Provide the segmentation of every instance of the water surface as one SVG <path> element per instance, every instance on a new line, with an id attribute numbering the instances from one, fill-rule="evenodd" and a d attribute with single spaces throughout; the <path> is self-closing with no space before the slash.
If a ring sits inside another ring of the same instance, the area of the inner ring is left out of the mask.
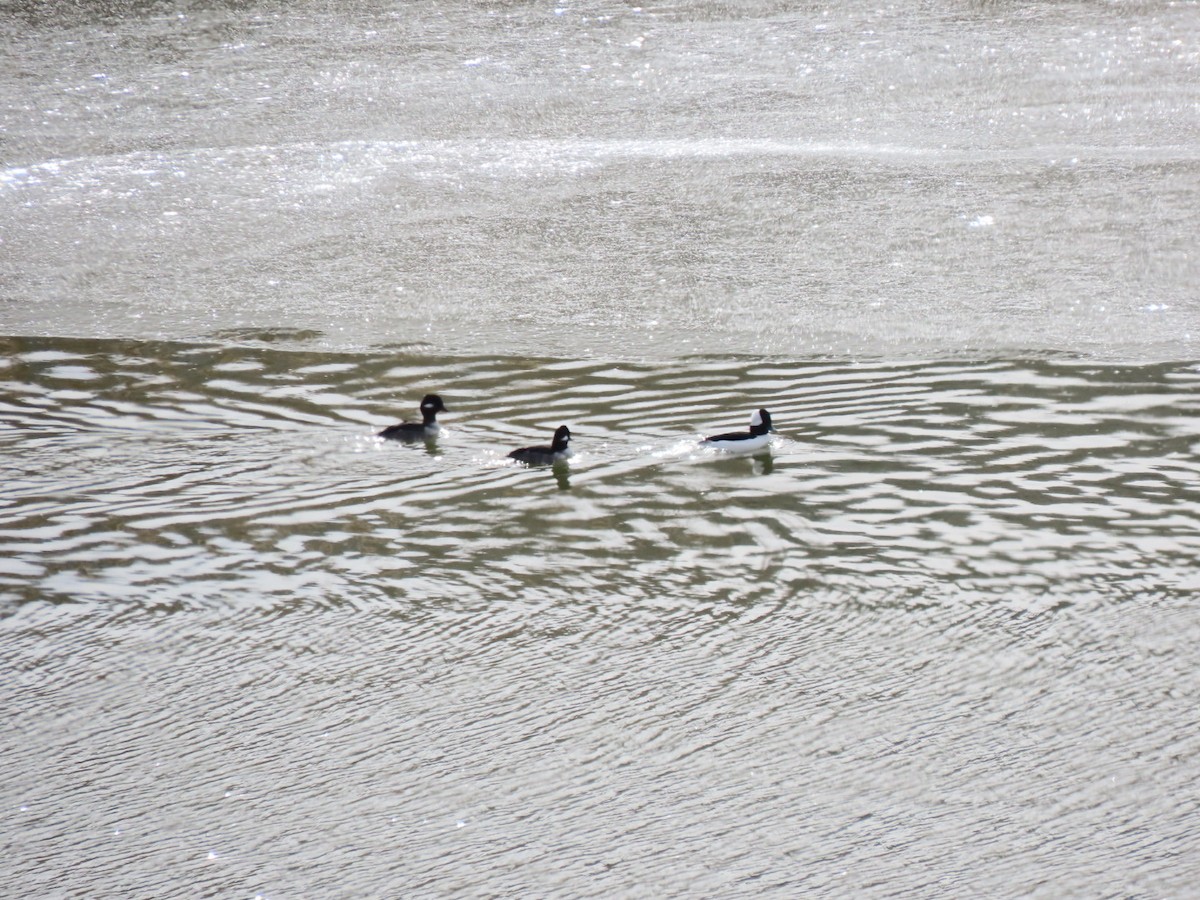
<path id="1" fill-rule="evenodd" d="M 896 4 L 322 3 L 21 3 L 0 9 L 0 516 L 1 874 L 29 896 L 1186 896 L 1197 880 L 1200 630 L 1200 337 L 1197 95 L 1200 13 L 1196 2 Z M 764 405 L 781 430 L 769 455 L 728 459 L 699 451 L 699 436 L 738 427 Z M 437 390 L 451 409 L 436 443 L 398 446 L 374 435 Z M 504 458 L 568 423 L 579 452 L 567 467 L 528 470 Z"/>
<path id="2" fill-rule="evenodd" d="M 10 664 L 10 867 L 33 890 L 87 884 L 148 894 L 199 889 L 247 893 L 542 890 L 567 893 L 1016 892 L 1117 883 L 1148 893 L 1172 889 L 1195 832 L 1196 557 L 1200 550 L 1197 364 L 1106 365 L 1074 359 L 845 363 L 692 358 L 668 364 L 337 354 L 245 346 L 9 340 L 3 398 L 5 654 Z M 769 456 L 724 459 L 695 449 L 704 429 L 738 424 L 748 395 L 771 407 L 781 432 Z M 436 384 L 453 411 L 435 445 L 396 445 L 373 434 Z M 527 469 L 504 461 L 507 448 L 546 437 L 557 422 L 571 423 L 580 450 L 567 469 Z M 89 860 L 84 870 L 47 863 L 63 854 Z"/>

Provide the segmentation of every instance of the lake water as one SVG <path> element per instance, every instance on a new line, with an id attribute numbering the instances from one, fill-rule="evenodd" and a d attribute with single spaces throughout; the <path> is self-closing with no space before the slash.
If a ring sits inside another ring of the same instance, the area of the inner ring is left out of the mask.
<path id="1" fill-rule="evenodd" d="M 27 896 L 1187 896 L 1200 873 L 1200 262 L 1200 5 L 1191 2 L 826 4 L 260 3 L 11 3 L 0 9 L 0 680 L 6 724 L 0 744 L 0 875 Z M 763 405 L 780 431 L 769 454 L 728 458 L 697 449 L 703 434 L 739 428 Z M 449 406 L 438 441 L 408 446 L 375 438 L 435 390 Z M 570 424 L 578 453 L 565 467 L 523 468 L 504 455 Z"/>

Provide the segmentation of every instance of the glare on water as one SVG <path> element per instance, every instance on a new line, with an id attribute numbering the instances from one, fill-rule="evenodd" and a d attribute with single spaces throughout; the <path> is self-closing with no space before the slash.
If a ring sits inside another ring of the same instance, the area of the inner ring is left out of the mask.
<path id="1" fill-rule="evenodd" d="M 1195 878 L 1200 520 L 1197 76 L 1200 17 L 1196 4 L 777 4 L 739 4 L 164 4 L 9 4 L 0 27 L 0 657 L 8 736 L 1 745 L 6 880 L 30 895 L 941 895 L 1186 894 Z M 778 432 L 768 453 L 728 456 L 699 448 L 700 436 L 742 428 L 755 408 L 769 408 Z M 376 437 L 434 390 L 448 405 L 438 439 L 406 444 Z M 506 459 L 509 449 L 541 442 L 566 423 L 577 454 L 565 465 L 525 468 Z"/>

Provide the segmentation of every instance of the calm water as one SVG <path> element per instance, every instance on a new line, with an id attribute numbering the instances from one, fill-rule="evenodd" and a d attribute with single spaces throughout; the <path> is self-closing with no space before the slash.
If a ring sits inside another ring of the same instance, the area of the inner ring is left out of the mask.
<path id="1" fill-rule="evenodd" d="M 1200 877 L 1200 300 L 1195 235 L 1200 233 L 1200 7 L 1196 4 L 771 4 L 271 4 L 9 5 L 0 10 L 0 668 L 6 726 L 0 744 L 0 875 L 28 896 L 1185 896 Z M 696 450 L 698 436 L 741 427 L 762 404 L 781 431 L 769 455 L 727 459 Z M 437 442 L 406 447 L 374 437 L 434 389 L 451 407 Z M 560 423 L 572 426 L 578 454 L 566 468 L 509 466 L 508 449 L 545 440 Z"/>

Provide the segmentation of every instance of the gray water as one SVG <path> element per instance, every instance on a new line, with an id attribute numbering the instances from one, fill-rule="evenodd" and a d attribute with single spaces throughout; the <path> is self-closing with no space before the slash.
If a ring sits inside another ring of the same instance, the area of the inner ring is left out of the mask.
<path id="1" fill-rule="evenodd" d="M 0 689 L 0 875 L 21 896 L 1187 896 L 1200 876 L 1200 426 L 1200 270 L 1200 6 L 1194 3 L 784 4 L 740 4 L 12 3 L 0 7 Z M 700 435 L 740 427 L 758 405 L 771 409 L 780 433 L 767 455 L 725 458 L 697 449 Z M 411 447 L 375 438 L 432 390 L 447 399 L 440 439 Z M 533 470 L 508 463 L 509 448 L 547 440 L 558 423 L 571 425 L 578 454 L 565 466 Z"/>

